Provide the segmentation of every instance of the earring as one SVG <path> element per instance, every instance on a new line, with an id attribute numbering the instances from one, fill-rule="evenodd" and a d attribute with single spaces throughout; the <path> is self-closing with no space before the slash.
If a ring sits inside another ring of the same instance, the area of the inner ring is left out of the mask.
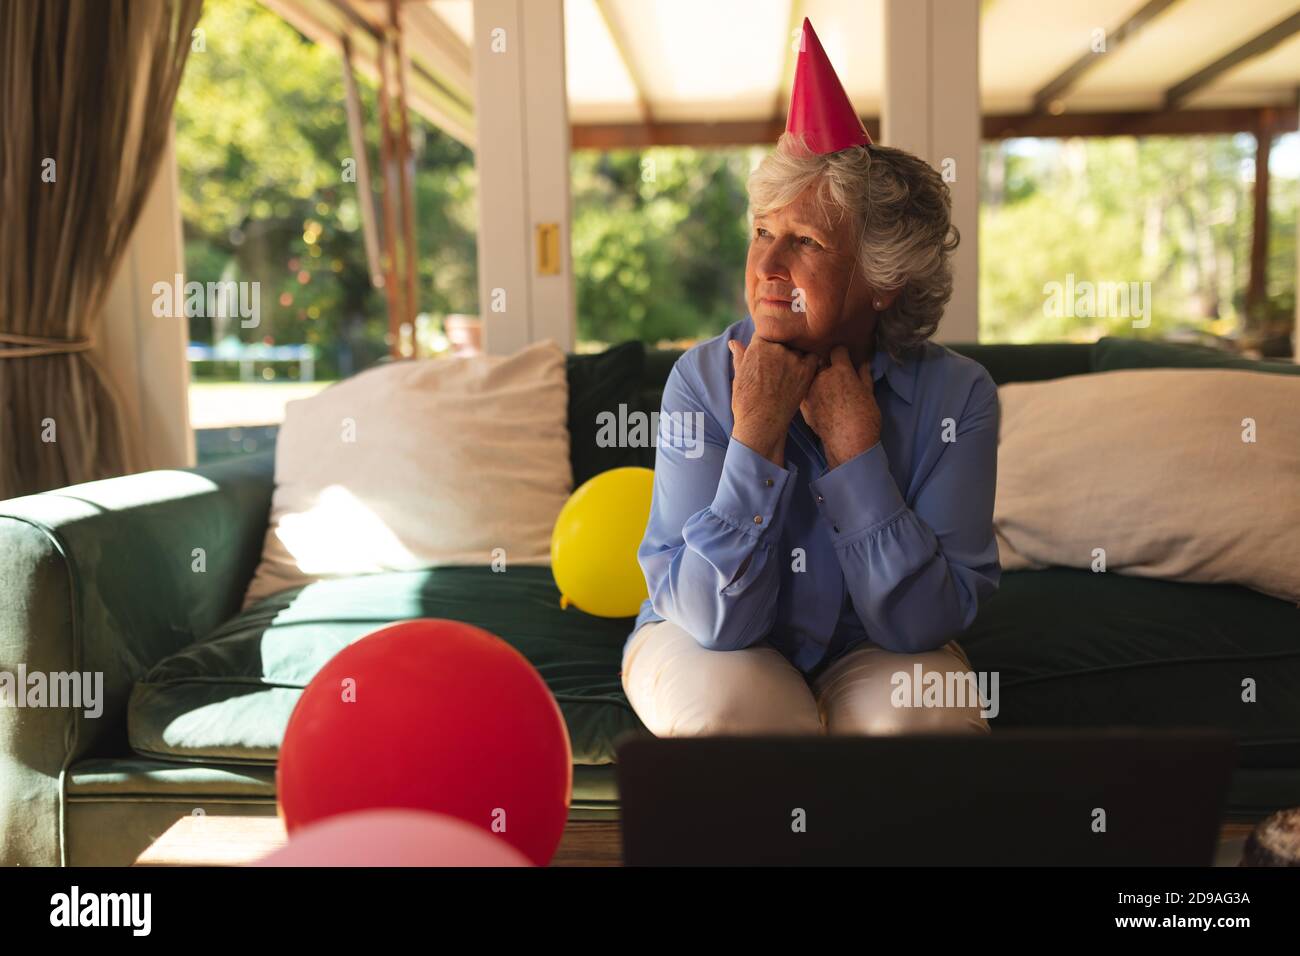
<path id="1" fill-rule="evenodd" d="M 881 300 L 877 299 L 873 301 L 873 305 L 876 311 L 880 311 L 884 308 L 884 304 Z"/>

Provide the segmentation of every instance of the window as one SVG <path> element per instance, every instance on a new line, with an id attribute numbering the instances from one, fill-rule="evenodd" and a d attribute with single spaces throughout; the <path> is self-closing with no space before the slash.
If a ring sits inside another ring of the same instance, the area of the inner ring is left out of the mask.
<path id="1" fill-rule="evenodd" d="M 985 143 L 982 160 L 980 247 L 980 338 L 988 342 L 1091 341 L 1102 335 L 1240 339 L 1245 345 L 1289 334 L 1296 278 L 1295 236 L 1300 160 L 1300 137 L 1291 133 L 1276 140 L 1271 154 L 1270 294 L 1265 315 L 1246 315 L 1253 219 L 1254 139 L 1249 136 L 1116 137 L 1063 140 L 1025 139 Z"/>
<path id="2" fill-rule="evenodd" d="M 265 448 L 288 403 L 373 364 L 389 354 L 385 296 L 371 285 L 364 246 L 357 184 L 347 176 L 352 151 L 346 119 L 343 65 L 337 53 L 311 42 L 255 0 L 208 0 L 203 15 L 204 47 L 189 56 L 175 110 L 186 267 L 186 299 L 190 301 L 191 421 L 196 430 L 200 461 Z M 418 287 L 420 316 L 413 345 L 428 353 L 449 347 L 439 332 L 446 316 L 477 312 L 473 157 L 468 148 L 410 114 L 416 165 L 414 185 L 420 268 Z M 369 143 L 377 138 L 376 91 L 358 76 Z M 224 288 L 234 290 L 226 299 L 208 293 Z"/>

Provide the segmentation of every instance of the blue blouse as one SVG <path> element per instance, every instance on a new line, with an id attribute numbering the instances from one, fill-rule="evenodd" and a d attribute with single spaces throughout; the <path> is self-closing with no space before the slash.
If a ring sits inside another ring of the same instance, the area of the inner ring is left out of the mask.
<path id="1" fill-rule="evenodd" d="M 971 624 L 981 603 L 997 590 L 1001 573 L 992 521 L 996 480 L 999 409 L 997 388 L 981 364 L 928 341 L 901 365 L 879 349 L 871 360 L 875 397 L 882 414 L 882 436 L 875 446 L 829 471 L 819 440 L 798 414 L 789 428 L 783 469 L 731 437 L 733 368 L 728 339 L 749 343 L 755 328 L 749 317 L 688 351 L 677 361 L 666 383 L 659 423 L 652 508 L 638 556 L 650 592 L 633 629 L 660 619 L 675 622 L 708 649 L 735 650 L 767 640 L 806 675 L 867 639 L 891 651 L 917 653 L 943 646 Z"/>

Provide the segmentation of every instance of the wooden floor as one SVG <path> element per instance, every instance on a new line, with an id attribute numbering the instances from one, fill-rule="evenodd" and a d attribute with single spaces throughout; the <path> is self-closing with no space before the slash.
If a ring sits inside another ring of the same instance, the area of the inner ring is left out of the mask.
<path id="1" fill-rule="evenodd" d="M 282 821 L 279 817 L 187 816 L 178 821 L 138 858 L 137 866 L 180 866 L 191 865 L 234 866 L 247 864 L 263 858 L 288 842 Z M 580 866 L 622 866 L 621 825 L 617 822 L 570 821 L 550 865 L 567 867 Z M 1234 866 L 1240 858 L 1242 845 L 1253 828 L 1251 823 L 1227 823 L 1221 829 L 1215 865 Z"/>
<path id="2" fill-rule="evenodd" d="M 137 858 L 136 866 L 239 866 L 255 862 L 285 846 L 288 840 L 283 821 L 279 816 L 251 816 L 187 815 L 176 822 Z M 617 822 L 573 822 L 569 823 L 551 864 L 557 866 L 619 866 L 623 863 L 620 830 Z"/>
<path id="3" fill-rule="evenodd" d="M 622 866 L 621 830 L 618 822 L 610 822 L 569 821 L 556 853 L 551 862 L 551 866 Z"/>

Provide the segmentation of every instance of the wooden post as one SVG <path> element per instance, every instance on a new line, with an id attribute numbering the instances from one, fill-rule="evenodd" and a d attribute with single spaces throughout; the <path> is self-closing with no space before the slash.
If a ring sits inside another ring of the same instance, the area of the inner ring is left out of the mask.
<path id="1" fill-rule="evenodd" d="M 885 78 L 882 106 L 882 145 L 904 149 L 922 158 L 940 172 L 952 192 L 952 221 L 960 233 L 960 244 L 953 257 L 954 289 L 935 341 L 973 342 L 978 340 L 978 245 L 981 118 L 979 96 L 979 3 L 975 0 L 884 0 Z"/>
<path id="2" fill-rule="evenodd" d="M 474 67 L 479 217 L 479 308 L 483 322 L 485 351 L 504 355 L 534 341 L 549 339 L 570 350 L 574 341 L 574 302 L 570 245 L 569 127 L 565 75 L 563 0 L 474 0 Z"/>
<path id="3" fill-rule="evenodd" d="M 1272 136 L 1272 117 L 1270 109 L 1260 110 L 1256 131 L 1255 179 L 1253 188 L 1254 210 L 1249 279 L 1246 298 L 1245 328 L 1248 332 L 1263 333 L 1262 322 L 1267 311 L 1267 283 L 1270 181 L 1269 176 L 1269 160 Z"/>
<path id="4" fill-rule="evenodd" d="M 387 44 L 382 37 L 379 44 L 379 56 L 380 162 L 383 187 L 384 257 L 385 290 L 389 316 L 389 351 L 392 356 L 400 356 L 400 327 L 404 310 L 402 302 L 403 291 L 398 282 L 397 234 L 396 223 L 398 197 L 392 166 L 394 145 L 391 127 L 391 108 L 388 84 L 388 67 Z"/>
<path id="5" fill-rule="evenodd" d="M 402 267 L 405 281 L 404 312 L 400 323 L 408 325 L 414 354 L 415 319 L 418 311 L 417 288 L 418 260 L 415 236 L 415 211 L 412 182 L 414 175 L 413 153 L 411 148 L 406 88 L 407 63 L 404 52 L 398 0 L 390 0 L 390 30 L 392 41 L 397 93 L 398 128 L 394 131 L 397 139 L 396 157 L 398 169 L 403 228 L 402 233 Z"/>
<path id="6" fill-rule="evenodd" d="M 384 284 L 380 253 L 372 177 L 366 148 L 364 116 L 355 76 L 351 42 L 346 32 L 340 39 L 343 59 L 347 114 L 350 140 L 355 157 L 356 191 L 361 217 L 367 262 L 373 288 L 381 288 Z"/>

